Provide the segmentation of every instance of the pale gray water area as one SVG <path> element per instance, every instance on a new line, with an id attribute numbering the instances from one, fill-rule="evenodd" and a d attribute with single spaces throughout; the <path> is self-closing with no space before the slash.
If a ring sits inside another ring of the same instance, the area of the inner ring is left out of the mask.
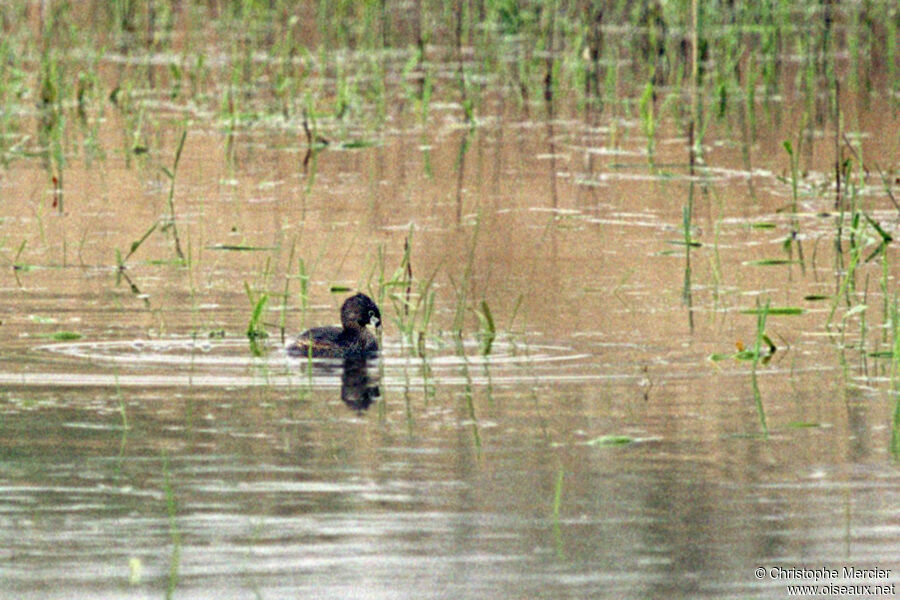
<path id="1" fill-rule="evenodd" d="M 762 439 L 748 369 L 713 367 L 695 347 L 659 348 L 599 343 L 600 335 L 571 337 L 569 345 L 498 342 L 493 357 L 436 349 L 428 360 L 402 356 L 400 344 L 385 344 L 383 357 L 367 367 L 379 393 L 366 412 L 342 402 L 340 361 L 289 361 L 277 348 L 262 358 L 249 357 L 245 339 L 194 340 L 13 343 L 22 350 L 5 361 L 0 509 L 5 597 L 155 597 L 172 582 L 185 597 L 481 598 L 486 597 L 771 597 L 781 595 L 786 580 L 754 578 L 756 566 L 850 565 L 892 568 L 898 551 L 896 514 L 900 479 L 889 453 L 889 408 L 874 384 L 848 383 L 838 369 L 782 361 L 759 369 L 759 385 L 771 433 Z"/>

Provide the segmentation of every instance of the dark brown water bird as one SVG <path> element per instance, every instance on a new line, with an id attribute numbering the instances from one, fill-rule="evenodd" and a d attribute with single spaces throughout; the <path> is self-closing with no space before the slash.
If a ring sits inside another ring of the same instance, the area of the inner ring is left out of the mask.
<path id="1" fill-rule="evenodd" d="M 289 343 L 286 350 L 290 356 L 322 358 L 346 358 L 372 356 L 378 353 L 378 344 L 374 334 L 365 327 L 370 324 L 380 328 L 381 316 L 378 306 L 367 296 L 359 293 L 345 300 L 341 308 L 341 319 L 342 327 L 331 326 L 311 328 L 298 335 L 296 339 Z"/>

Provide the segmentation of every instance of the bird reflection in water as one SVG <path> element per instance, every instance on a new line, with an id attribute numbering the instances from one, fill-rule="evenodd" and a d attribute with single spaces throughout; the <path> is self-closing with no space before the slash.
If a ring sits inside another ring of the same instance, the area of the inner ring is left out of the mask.
<path id="1" fill-rule="evenodd" d="M 380 393 L 377 375 L 370 375 L 368 367 L 369 360 L 365 357 L 349 357 L 344 360 L 342 374 L 341 399 L 347 406 L 360 412 L 365 410 L 380 397 Z"/>
<path id="2" fill-rule="evenodd" d="M 341 400 L 350 408 L 360 412 L 364 411 L 380 398 L 378 358 L 366 356 L 349 356 L 340 361 L 331 359 L 302 361 L 297 365 L 302 371 L 315 372 L 327 376 L 335 376 L 337 370 L 341 368 Z"/>

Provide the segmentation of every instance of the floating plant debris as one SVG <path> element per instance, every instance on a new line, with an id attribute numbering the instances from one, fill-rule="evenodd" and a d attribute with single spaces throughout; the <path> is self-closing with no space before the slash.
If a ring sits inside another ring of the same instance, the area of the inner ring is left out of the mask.
<path id="1" fill-rule="evenodd" d="M 246 245 L 224 244 L 213 244 L 205 247 L 210 250 L 231 251 L 270 251 L 278 249 L 270 246 L 256 246 Z"/>
<path id="2" fill-rule="evenodd" d="M 58 331 L 50 334 L 49 338 L 59 341 L 68 341 L 79 340 L 83 337 L 81 333 L 70 331 Z"/>
<path id="3" fill-rule="evenodd" d="M 636 441 L 632 437 L 624 435 L 604 435 L 585 442 L 585 445 L 596 446 L 618 446 L 630 444 Z"/>
<path id="4" fill-rule="evenodd" d="M 773 306 L 766 309 L 761 308 L 743 309 L 739 312 L 742 314 L 748 314 L 756 315 L 764 313 L 771 316 L 789 316 L 800 315 L 804 313 L 805 309 L 798 307 L 791 307 L 787 306 L 783 307 Z"/>
<path id="5" fill-rule="evenodd" d="M 797 260 L 783 259 L 763 259 L 759 260 L 744 261 L 742 264 L 749 266 L 773 266 L 793 264 L 801 264 L 801 261 Z"/>

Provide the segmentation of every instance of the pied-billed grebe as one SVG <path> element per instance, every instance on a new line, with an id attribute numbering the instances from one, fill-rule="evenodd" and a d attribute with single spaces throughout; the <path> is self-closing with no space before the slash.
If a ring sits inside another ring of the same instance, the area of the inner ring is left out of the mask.
<path id="1" fill-rule="evenodd" d="M 345 300 L 341 308 L 341 328 L 333 326 L 312 328 L 302 333 L 286 347 L 287 353 L 292 356 L 322 358 L 340 358 L 370 356 L 377 353 L 378 345 L 375 336 L 365 327 L 370 323 L 377 327 L 381 326 L 381 314 L 376 304 L 366 295 L 359 293 Z"/>

